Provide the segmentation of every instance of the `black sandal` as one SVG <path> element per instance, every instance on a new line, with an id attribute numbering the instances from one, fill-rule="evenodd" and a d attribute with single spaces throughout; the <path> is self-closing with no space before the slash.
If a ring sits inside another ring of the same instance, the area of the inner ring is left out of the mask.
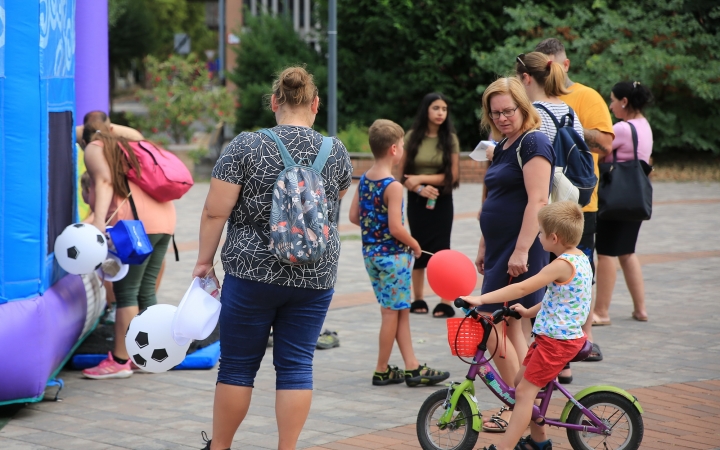
<path id="1" fill-rule="evenodd" d="M 429 308 L 426 302 L 422 299 L 418 299 L 418 300 L 413 301 L 410 306 L 410 311 L 411 313 L 420 314 L 426 314 L 429 312 Z M 423 310 L 424 308 L 424 311 L 417 311 L 419 310 Z"/>
<path id="2" fill-rule="evenodd" d="M 433 316 L 436 318 L 450 318 L 455 316 L 455 311 L 453 307 L 445 303 L 441 302 L 437 304 L 433 311 Z"/>
<path id="3" fill-rule="evenodd" d="M 483 422 L 482 432 L 499 433 L 504 433 L 509 425 L 507 421 L 503 417 L 502 419 L 502 414 L 506 411 L 512 411 L 511 409 L 505 406 L 502 406 L 498 413 L 492 414 L 488 419 L 488 420 Z M 490 423 L 494 424 L 494 427 L 488 427 L 485 425 Z"/>
<path id="4" fill-rule="evenodd" d="M 572 375 L 568 376 L 562 376 L 558 375 L 558 382 L 561 384 L 569 384 L 573 381 L 573 377 Z M 567 363 L 562 370 L 570 369 L 570 363 Z"/>

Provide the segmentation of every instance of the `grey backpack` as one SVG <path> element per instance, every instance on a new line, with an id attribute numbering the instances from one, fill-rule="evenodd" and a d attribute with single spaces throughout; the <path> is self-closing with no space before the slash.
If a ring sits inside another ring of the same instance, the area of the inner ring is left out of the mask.
<path id="1" fill-rule="evenodd" d="M 274 183 L 269 224 L 270 228 L 270 238 L 267 244 L 272 253 L 281 261 L 288 264 L 309 264 L 319 262 L 326 248 L 329 232 L 328 203 L 321 174 L 324 166 L 330 155 L 333 143 L 332 138 L 324 137 L 319 151 L 312 165 L 296 163 L 284 145 L 275 133 L 267 128 L 258 131 L 271 138 L 275 143 L 281 155 L 284 167 Z M 246 215 L 261 238 L 265 236 L 258 224 L 254 221 L 243 203 Z"/>

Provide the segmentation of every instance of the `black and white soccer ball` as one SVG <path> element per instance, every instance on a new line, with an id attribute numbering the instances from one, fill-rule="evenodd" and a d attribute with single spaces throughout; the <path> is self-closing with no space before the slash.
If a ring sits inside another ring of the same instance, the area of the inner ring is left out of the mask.
<path id="1" fill-rule="evenodd" d="M 150 307 L 143 311 L 132 320 L 125 337 L 125 342 L 128 353 L 135 364 L 143 370 L 148 372 L 157 373 L 164 372 L 171 369 L 182 362 L 190 345 L 190 341 L 185 345 L 178 345 L 173 338 L 172 325 L 174 316 L 177 309 L 174 305 L 159 304 Z"/>
<path id="2" fill-rule="evenodd" d="M 107 242 L 103 233 L 91 224 L 79 223 L 68 225 L 57 238 L 54 245 L 54 250 L 55 258 L 63 269 L 69 273 L 79 275 L 88 274 L 99 268 L 107 257 L 108 251 Z"/>

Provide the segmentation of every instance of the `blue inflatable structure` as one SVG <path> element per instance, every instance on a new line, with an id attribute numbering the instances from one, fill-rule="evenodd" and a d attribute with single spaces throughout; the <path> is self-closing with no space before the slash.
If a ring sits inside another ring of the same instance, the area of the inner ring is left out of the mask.
<path id="1" fill-rule="evenodd" d="M 104 299 L 104 290 L 95 275 L 83 276 L 67 275 L 55 262 L 53 247 L 55 239 L 62 230 L 77 219 L 75 189 L 77 176 L 75 145 L 75 0 L 0 0 L 0 363 L 0 403 L 41 401 L 46 386 L 70 356 L 73 348 L 95 325 L 100 312 L 88 301 L 89 295 Z"/>

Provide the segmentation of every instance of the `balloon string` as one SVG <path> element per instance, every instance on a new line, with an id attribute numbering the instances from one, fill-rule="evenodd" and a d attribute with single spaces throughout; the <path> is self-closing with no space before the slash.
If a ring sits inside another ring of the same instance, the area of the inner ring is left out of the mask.
<path id="1" fill-rule="evenodd" d="M 203 278 L 206 278 L 209 274 L 214 268 L 220 260 L 217 260 L 206 273 Z"/>
<path id="2" fill-rule="evenodd" d="M 421 252 L 432 256 L 436 254 L 428 251 L 422 250 L 421 251 Z"/>
<path id="3" fill-rule="evenodd" d="M 121 203 L 116 209 L 113 213 L 107 220 L 105 224 L 107 226 L 122 207 L 128 200 L 129 198 L 132 194 L 132 192 L 131 191 L 128 195 Z"/>

